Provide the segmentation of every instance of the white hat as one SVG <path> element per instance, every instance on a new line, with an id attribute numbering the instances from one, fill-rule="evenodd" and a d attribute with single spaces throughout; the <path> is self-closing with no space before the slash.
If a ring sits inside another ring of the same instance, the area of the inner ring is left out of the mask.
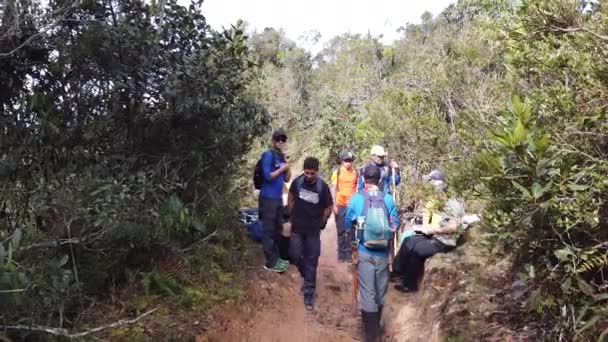
<path id="1" fill-rule="evenodd" d="M 386 156 L 386 152 L 384 148 L 383 147 L 378 145 L 374 145 L 371 149 L 371 155 L 382 156 Z"/>

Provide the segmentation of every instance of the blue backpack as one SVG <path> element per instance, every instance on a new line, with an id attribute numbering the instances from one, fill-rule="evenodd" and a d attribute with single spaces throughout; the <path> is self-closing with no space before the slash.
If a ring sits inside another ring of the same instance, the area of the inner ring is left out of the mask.
<path id="1" fill-rule="evenodd" d="M 392 237 L 390 227 L 388 211 L 384 199 L 384 193 L 378 190 L 371 191 L 363 191 L 364 200 L 364 204 L 362 216 L 365 217 L 363 228 L 363 233 L 361 239 L 361 243 L 367 248 L 371 250 L 388 250 L 389 242 Z"/>

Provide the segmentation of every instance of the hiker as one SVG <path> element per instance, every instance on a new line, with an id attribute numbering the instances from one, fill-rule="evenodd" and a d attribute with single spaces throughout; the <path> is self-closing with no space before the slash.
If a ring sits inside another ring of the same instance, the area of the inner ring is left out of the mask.
<path id="1" fill-rule="evenodd" d="M 438 253 L 446 253 L 456 248 L 458 235 L 464 226 L 460 223 L 464 213 L 462 204 L 455 200 L 447 198 L 447 186 L 445 174 L 440 170 L 433 170 L 423 178 L 431 184 L 434 194 L 424 205 L 422 225 L 414 225 L 411 230 L 407 232 L 393 263 L 394 272 L 401 276 L 402 283 L 394 288 L 403 293 L 416 292 L 424 272 L 424 262 L 430 257 Z"/>
<path id="2" fill-rule="evenodd" d="M 345 216 L 345 231 L 351 231 L 354 222 L 359 218 L 363 219 L 362 232 L 355 228 L 355 243 L 357 244 L 358 260 L 354 260 L 357 268 L 357 275 L 361 312 L 364 331 L 366 341 L 371 342 L 375 341 L 379 338 L 380 323 L 385 297 L 388 288 L 389 274 L 388 266 L 389 260 L 389 243 L 392 239 L 392 235 L 399 226 L 399 219 L 396 207 L 391 196 L 381 191 L 378 186 L 381 176 L 381 169 L 373 163 L 363 169 L 363 177 L 365 184 L 362 191 L 355 194 L 350 199 Z"/>
<path id="3" fill-rule="evenodd" d="M 381 170 L 381 174 L 378 186 L 381 191 L 386 194 L 392 194 L 393 190 L 391 184 L 395 186 L 400 185 L 401 177 L 398 163 L 393 160 L 387 164 L 386 159 L 387 154 L 384 148 L 378 145 L 374 145 L 371 150 L 371 154 L 372 160 L 362 167 L 360 174 L 362 174 L 363 169 L 368 165 L 375 165 Z M 357 190 L 360 191 L 364 188 L 364 181 L 363 177 L 360 177 Z M 393 177 L 393 172 L 394 174 L 394 180 Z"/>
<path id="4" fill-rule="evenodd" d="M 350 244 L 350 240 L 344 228 L 344 219 L 348 203 L 351 197 L 357 190 L 357 183 L 359 175 L 353 166 L 354 154 L 350 151 L 343 151 L 340 156 L 341 164 L 333 173 L 331 177 L 332 193 L 334 205 L 333 210 L 335 217 L 337 236 L 337 246 L 338 262 L 351 262 Z"/>
<path id="5" fill-rule="evenodd" d="M 320 238 L 320 233 L 325 227 L 332 210 L 333 203 L 329 187 L 318 175 L 319 167 L 319 159 L 309 157 L 304 160 L 304 173 L 295 179 L 291 184 L 288 196 L 288 207 L 290 211 L 291 229 L 292 227 L 290 250 L 291 257 L 303 279 L 303 284 L 301 288 L 301 292 L 304 298 L 304 304 L 307 310 L 311 310 L 313 306 L 317 267 L 321 249 Z"/>
<path id="6" fill-rule="evenodd" d="M 287 135 L 283 129 L 279 128 L 272 133 L 272 148 L 264 152 L 261 157 L 261 167 L 262 181 L 259 196 L 259 214 L 264 230 L 264 234 L 262 240 L 263 248 L 266 260 L 265 268 L 271 270 L 281 273 L 285 271 L 289 265 L 288 261 L 280 257 L 278 243 L 281 238 L 281 232 L 283 228 L 283 184 L 289 181 L 291 177 L 291 173 L 289 165 L 283 151 L 286 146 L 287 139 Z"/>

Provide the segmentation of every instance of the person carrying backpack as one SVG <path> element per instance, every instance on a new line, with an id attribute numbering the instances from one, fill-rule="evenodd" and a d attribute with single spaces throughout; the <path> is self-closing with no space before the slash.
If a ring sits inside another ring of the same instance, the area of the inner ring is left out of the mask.
<path id="1" fill-rule="evenodd" d="M 281 234 L 283 223 L 283 184 L 289 181 L 291 176 L 290 168 L 286 158 L 282 151 L 286 146 L 287 136 L 284 130 L 279 128 L 272 133 L 272 148 L 264 152 L 257 164 L 254 173 L 254 183 L 255 187 L 260 189 L 259 198 L 259 217 L 262 222 L 264 233 L 262 240 L 263 248 L 266 260 L 265 269 L 272 270 L 279 273 L 283 272 L 289 267 L 289 262 L 280 257 L 277 241 L 281 238 Z"/>
<path id="2" fill-rule="evenodd" d="M 339 262 L 351 262 L 351 257 L 349 244 L 350 240 L 344 228 L 344 219 L 348 203 L 351 197 L 357 190 L 357 185 L 359 174 L 353 167 L 354 154 L 350 151 L 344 151 L 340 154 L 341 164 L 333 173 L 331 177 L 332 191 L 334 202 L 334 206 L 333 210 L 335 217 L 337 236 L 337 253 Z"/>
<path id="3" fill-rule="evenodd" d="M 363 177 L 365 184 L 362 190 L 351 197 L 346 211 L 344 226 L 346 231 L 350 231 L 357 220 L 362 222 L 361 229 L 355 229 L 354 235 L 358 253 L 358 260 L 353 260 L 357 268 L 357 279 L 359 291 L 359 298 L 365 341 L 374 342 L 379 338 L 380 322 L 386 293 L 388 288 L 389 274 L 388 266 L 389 260 L 389 246 L 393 233 L 399 228 L 399 220 L 397 209 L 391 196 L 381 191 L 378 186 L 381 176 L 381 169 L 372 163 L 363 169 Z"/>
<path id="4" fill-rule="evenodd" d="M 291 184 L 288 196 L 288 202 L 292 231 L 290 250 L 292 260 L 296 265 L 303 280 L 301 291 L 304 298 L 304 304 L 307 310 L 311 310 L 313 306 L 317 267 L 321 249 L 320 238 L 320 233 L 325 227 L 332 210 L 333 202 L 328 185 L 318 176 L 319 160 L 315 158 L 309 157 L 305 159 L 303 167 L 304 173 L 295 179 Z"/>
<path id="5" fill-rule="evenodd" d="M 396 186 L 400 184 L 401 178 L 399 167 L 398 163 L 393 160 L 387 163 L 386 158 L 387 154 L 384 148 L 378 145 L 374 145 L 371 149 L 371 155 L 372 159 L 361 168 L 360 174 L 363 175 L 363 169 L 369 165 L 375 165 L 381 170 L 381 175 L 378 184 L 379 189 L 386 194 L 392 194 L 393 190 L 392 185 Z M 364 180 L 362 175 L 359 180 L 357 191 L 361 191 L 364 186 Z"/>

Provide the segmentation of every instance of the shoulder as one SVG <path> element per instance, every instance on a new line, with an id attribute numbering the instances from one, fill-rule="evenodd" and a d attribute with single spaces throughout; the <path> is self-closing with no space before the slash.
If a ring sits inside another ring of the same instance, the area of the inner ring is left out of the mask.
<path id="1" fill-rule="evenodd" d="M 300 175 L 296 177 L 292 180 L 290 187 L 290 190 L 295 191 L 298 186 L 302 183 L 303 179 L 303 175 Z"/>
<path id="2" fill-rule="evenodd" d="M 362 201 L 364 200 L 364 196 L 361 192 L 357 192 L 353 194 L 350 200 L 351 202 Z"/>
<path id="3" fill-rule="evenodd" d="M 392 196 L 388 194 L 384 194 L 384 201 L 387 205 L 392 206 L 394 206 L 394 202 Z"/>
<path id="4" fill-rule="evenodd" d="M 322 179 L 321 180 L 324 190 L 326 187 L 329 191 L 329 182 L 326 181 Z"/>

